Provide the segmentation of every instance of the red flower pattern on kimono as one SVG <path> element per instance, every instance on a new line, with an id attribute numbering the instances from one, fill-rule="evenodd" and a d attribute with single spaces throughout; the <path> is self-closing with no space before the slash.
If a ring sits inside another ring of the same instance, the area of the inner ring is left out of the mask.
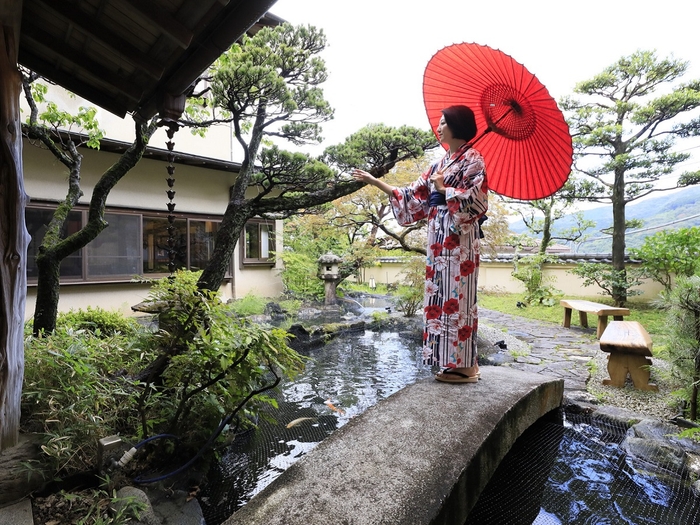
<path id="1" fill-rule="evenodd" d="M 447 250 L 454 250 L 459 247 L 459 236 L 455 234 L 451 234 L 445 239 L 444 246 Z"/>
<path id="2" fill-rule="evenodd" d="M 430 246 L 430 248 L 434 256 L 438 256 L 442 253 L 443 247 L 443 245 L 439 243 L 434 243 L 434 244 Z"/>
<path id="3" fill-rule="evenodd" d="M 439 318 L 442 313 L 442 307 L 438 305 L 429 305 L 424 308 L 425 314 L 426 319 L 430 320 Z"/>
<path id="4" fill-rule="evenodd" d="M 452 298 L 446 301 L 443 306 L 443 310 L 445 314 L 450 315 L 457 313 L 459 309 L 459 303 L 457 299 Z"/>
<path id="5" fill-rule="evenodd" d="M 464 341 L 466 340 L 472 335 L 473 329 L 471 326 L 462 326 L 458 331 L 458 336 L 460 341 Z"/>
<path id="6" fill-rule="evenodd" d="M 414 195 L 416 199 L 420 200 L 424 200 L 429 198 L 428 186 L 421 186 L 417 188 L 416 189 Z"/>
<path id="7" fill-rule="evenodd" d="M 466 260 L 460 264 L 460 275 L 463 276 L 467 276 L 473 273 L 476 267 L 475 263 L 474 262 L 470 260 Z"/>
<path id="8" fill-rule="evenodd" d="M 423 358 L 425 363 L 444 367 L 473 366 L 477 360 L 476 337 L 478 322 L 478 309 L 476 304 L 479 255 L 479 237 L 478 220 L 488 209 L 487 182 L 483 159 L 476 149 L 464 147 L 451 156 L 447 152 L 444 158 L 432 166 L 408 187 L 396 189 L 390 199 L 395 218 L 404 227 L 428 216 L 428 254 L 426 258 L 426 278 L 424 308 Z M 430 193 L 435 190 L 429 178 L 437 171 L 442 171 L 444 177 L 446 205 L 430 206 Z"/>

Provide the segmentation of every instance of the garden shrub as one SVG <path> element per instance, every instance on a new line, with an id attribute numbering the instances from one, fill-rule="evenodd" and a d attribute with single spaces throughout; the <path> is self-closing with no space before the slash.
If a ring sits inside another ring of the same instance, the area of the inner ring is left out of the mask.
<path id="1" fill-rule="evenodd" d="M 514 269 L 511 275 L 524 284 L 526 291 L 523 298 L 525 303 L 530 304 L 539 304 L 547 306 L 554 306 L 556 303 L 555 296 L 562 293 L 551 284 L 552 278 L 545 277 L 543 273 L 543 265 L 557 262 L 558 258 L 544 254 L 538 254 L 520 258 L 516 257 L 514 263 Z"/>
<path id="2" fill-rule="evenodd" d="M 46 437 L 43 449 L 55 473 L 62 475 L 95 468 L 97 440 L 117 433 L 127 442 L 136 443 L 146 437 L 166 433 L 178 436 L 176 465 L 219 437 L 225 421 L 234 429 L 238 421 L 249 426 L 263 405 L 276 404 L 265 392 L 276 385 L 283 376 L 291 377 L 303 367 L 303 358 L 286 345 L 286 331 L 261 327 L 234 315 L 215 293 L 199 290 L 191 272 L 178 272 L 153 284 L 148 300 L 162 309 L 162 316 L 167 322 L 156 331 L 140 327 L 128 334 L 115 330 L 113 335 L 106 335 L 107 330 L 76 329 L 65 324 L 51 334 L 39 337 L 29 336 L 26 341 L 25 380 L 22 404 L 22 431 L 41 433 Z"/>
<path id="3" fill-rule="evenodd" d="M 424 300 L 425 280 L 425 259 L 421 257 L 412 257 L 401 273 L 402 277 L 401 284 L 397 288 L 396 293 L 397 297 L 396 302 L 398 310 L 403 311 L 406 317 L 412 317 L 422 310 Z"/>
<path id="4" fill-rule="evenodd" d="M 630 256 L 642 260 L 642 267 L 649 277 L 663 285 L 666 292 L 670 292 L 673 284 L 673 276 L 682 276 L 689 277 L 696 274 L 700 274 L 700 227 L 691 227 L 674 230 L 667 230 L 658 232 L 651 236 L 646 237 L 641 248 L 630 248 Z"/>
<path id="5" fill-rule="evenodd" d="M 71 310 L 68 312 L 59 313 L 57 317 L 57 327 L 61 327 L 69 330 L 87 330 L 95 334 L 105 336 L 112 336 L 119 333 L 127 335 L 135 333 L 139 326 L 137 319 L 127 317 L 119 311 L 110 311 L 97 307 L 88 306 L 86 309 Z"/>
<path id="6" fill-rule="evenodd" d="M 54 333 L 41 337 L 27 337 L 25 344 L 25 371 L 22 402 L 22 431 L 43 434 L 46 439 L 42 448 L 51 467 L 55 473 L 67 474 L 90 469 L 95 467 L 98 439 L 119 433 L 127 438 L 134 436 L 138 423 L 136 407 L 139 391 L 137 382 L 129 378 L 131 374 L 148 363 L 154 356 L 133 345 L 133 337 L 119 333 L 109 336 L 97 335 L 90 330 L 75 331 L 64 326 L 56 329 Z"/>
<path id="7" fill-rule="evenodd" d="M 254 315 L 260 315 L 264 313 L 268 300 L 262 297 L 250 293 L 242 298 L 229 302 L 229 306 L 232 312 L 239 316 L 244 317 Z"/>
<path id="8" fill-rule="evenodd" d="M 674 287 L 668 292 L 664 292 L 661 296 L 661 301 L 668 314 L 668 320 L 667 327 L 669 335 L 666 351 L 671 367 L 669 380 L 675 385 L 682 385 L 673 393 L 688 403 L 688 417 L 694 420 L 698 418 L 698 400 L 700 393 L 700 276 L 678 277 Z"/>

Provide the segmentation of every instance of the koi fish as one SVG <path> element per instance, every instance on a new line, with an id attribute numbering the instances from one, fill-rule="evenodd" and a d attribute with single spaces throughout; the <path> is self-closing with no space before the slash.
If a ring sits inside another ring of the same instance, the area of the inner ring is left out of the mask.
<path id="1" fill-rule="evenodd" d="M 336 407 L 331 403 L 330 399 L 329 399 L 325 401 L 325 404 L 332 410 L 339 413 L 339 414 L 344 415 L 345 413 L 345 411 Z"/>
<path id="2" fill-rule="evenodd" d="M 316 419 L 312 417 L 302 417 L 294 420 L 287 424 L 286 427 L 288 429 L 298 425 L 305 421 L 312 420 Z"/>

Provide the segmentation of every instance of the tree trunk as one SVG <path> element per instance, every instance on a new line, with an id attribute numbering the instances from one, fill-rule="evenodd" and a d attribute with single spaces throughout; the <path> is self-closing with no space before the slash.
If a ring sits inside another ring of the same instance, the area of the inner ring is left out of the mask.
<path id="1" fill-rule="evenodd" d="M 34 335 L 38 335 L 42 332 L 48 334 L 55 330 L 60 292 L 60 271 L 61 259 L 57 258 L 53 252 L 41 253 L 37 258 L 38 280 L 42 285 L 37 287 L 36 296 L 36 303 L 33 324 L 33 329 Z"/>
<path id="2" fill-rule="evenodd" d="M 218 291 L 224 278 L 234 250 L 251 212 L 250 207 L 245 201 L 234 200 L 229 203 L 216 237 L 215 246 L 210 260 L 199 279 L 198 284 L 200 289 Z"/>
<path id="3" fill-rule="evenodd" d="M 38 434 L 22 434 L 17 445 L 0 456 L 0 508 L 13 503 L 42 488 L 53 473 L 42 459 L 43 453 L 41 449 L 42 437 Z M 29 468 L 25 465 L 33 463 L 34 467 Z"/>
<path id="4" fill-rule="evenodd" d="M 23 324 L 26 300 L 26 262 L 29 239 L 25 219 L 25 207 L 28 198 L 24 190 L 20 114 L 21 77 L 17 68 L 17 62 L 22 5 L 21 0 L 11 0 L 0 3 L 0 321 L 0 451 L 15 446 L 19 438 L 20 402 L 24 369 Z"/>
<path id="5" fill-rule="evenodd" d="M 539 250 L 539 255 L 545 255 L 546 251 L 549 246 L 551 242 L 552 216 L 552 205 L 550 205 L 545 208 L 544 213 L 544 218 L 543 227 L 542 238 Z"/>
<path id="6" fill-rule="evenodd" d="M 625 236 L 626 231 L 625 200 L 625 187 L 624 172 L 617 168 L 615 175 L 612 197 L 613 217 L 612 258 L 612 265 L 614 270 L 622 272 L 620 279 L 616 279 L 613 288 L 613 292 L 612 296 L 616 306 L 620 306 L 624 305 L 627 299 L 627 291 L 625 287 L 620 285 L 625 274 L 625 253 L 626 249 Z"/>
<path id="7" fill-rule="evenodd" d="M 253 216 L 253 211 L 250 201 L 246 200 L 245 195 L 254 170 L 254 163 L 263 135 L 262 125 L 266 114 L 266 106 L 262 104 L 258 107 L 256 120 L 253 129 L 250 142 L 245 150 L 245 155 L 237 178 L 231 190 L 230 199 L 215 240 L 215 244 L 211 259 L 203 271 L 198 282 L 198 287 L 203 290 L 218 291 L 224 278 L 234 250 L 247 221 Z M 243 144 L 242 138 L 238 134 L 237 139 Z"/>
<path id="8" fill-rule="evenodd" d="M 68 193 L 65 201 L 55 212 L 37 258 L 38 275 L 37 286 L 37 297 L 34 315 L 33 331 L 36 336 L 41 332 L 50 333 L 55 329 L 60 295 L 60 265 L 65 258 L 81 249 L 98 236 L 107 226 L 104 216 L 107 198 L 115 185 L 140 161 L 151 137 L 157 128 L 155 122 L 148 123 L 135 123 L 135 140 L 111 167 L 103 173 L 93 190 L 88 215 L 88 221 L 81 229 L 65 239 L 60 239 L 60 233 L 70 212 L 78 201 L 82 193 L 79 185 L 81 165 L 81 156 L 74 152 Z"/>

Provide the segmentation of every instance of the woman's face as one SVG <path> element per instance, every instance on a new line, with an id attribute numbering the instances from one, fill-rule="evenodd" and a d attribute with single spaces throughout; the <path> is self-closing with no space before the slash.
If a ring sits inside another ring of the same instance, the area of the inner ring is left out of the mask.
<path id="1" fill-rule="evenodd" d="M 453 137 L 452 133 L 449 127 L 446 123 L 443 115 L 440 120 L 437 128 L 437 132 L 439 140 L 443 143 L 448 141 L 452 139 Z"/>

